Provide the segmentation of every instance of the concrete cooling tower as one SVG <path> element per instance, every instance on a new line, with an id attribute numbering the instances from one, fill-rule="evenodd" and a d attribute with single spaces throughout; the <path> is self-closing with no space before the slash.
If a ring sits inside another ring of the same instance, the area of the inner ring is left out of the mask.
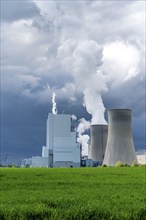
<path id="1" fill-rule="evenodd" d="M 104 160 L 103 163 L 104 164 L 111 166 L 115 164 L 118 161 L 131 165 L 133 161 L 137 162 L 137 158 L 135 152 L 132 134 L 131 121 L 131 110 L 129 109 L 112 109 L 108 111 L 108 134 L 107 143 Z"/>
<path id="2" fill-rule="evenodd" d="M 88 151 L 88 159 L 92 159 L 94 161 L 98 162 L 98 164 L 102 164 L 105 152 L 106 145 L 107 141 L 107 136 L 108 126 L 106 125 L 91 125 L 91 126 L 90 134 L 91 140 Z"/>

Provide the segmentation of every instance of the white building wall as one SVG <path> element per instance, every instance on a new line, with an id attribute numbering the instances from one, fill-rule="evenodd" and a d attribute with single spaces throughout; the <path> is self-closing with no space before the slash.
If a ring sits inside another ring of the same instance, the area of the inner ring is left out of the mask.
<path id="1" fill-rule="evenodd" d="M 71 116 L 69 115 L 65 115 L 61 114 L 55 115 L 51 113 L 51 114 L 48 115 L 47 124 L 47 128 L 46 147 L 47 148 L 43 147 L 42 152 L 42 156 L 46 156 L 48 153 L 47 149 L 52 151 L 51 158 L 54 160 L 48 164 L 50 165 L 53 161 L 53 166 L 71 166 L 75 165 L 76 166 L 80 166 L 80 148 L 78 144 L 76 142 L 76 132 L 71 132 Z M 50 159 L 50 155 L 49 153 L 49 157 Z"/>
<path id="2" fill-rule="evenodd" d="M 64 148 L 60 149 L 54 148 L 54 158 L 53 156 L 54 162 L 57 161 L 72 161 L 73 163 L 74 159 L 74 157 L 73 153 L 74 155 L 73 149 Z"/>
<path id="3" fill-rule="evenodd" d="M 54 115 L 54 137 L 70 137 L 71 135 L 71 116 L 69 115 L 65 115 L 62 114 L 58 115 Z"/>
<path id="4" fill-rule="evenodd" d="M 62 148 L 62 147 L 66 147 L 70 148 L 71 147 L 75 147 L 76 143 L 77 145 L 76 140 L 76 133 L 74 132 L 70 132 L 70 136 L 63 137 L 65 136 L 61 137 L 63 136 L 58 137 L 54 137 L 54 146 L 56 146 Z"/>
<path id="5" fill-rule="evenodd" d="M 37 157 L 32 157 L 32 167 L 48 167 L 49 163 L 49 158 L 48 157 L 44 157 L 36 156 Z"/>
<path id="6" fill-rule="evenodd" d="M 81 152 L 80 148 L 80 144 L 77 144 L 77 145 L 74 150 L 74 162 L 76 163 L 80 163 L 81 157 L 80 151 Z"/>
<path id="7" fill-rule="evenodd" d="M 43 146 L 42 149 L 42 157 L 49 157 L 49 149 L 45 146 Z"/>
<path id="8" fill-rule="evenodd" d="M 137 154 L 137 159 L 139 164 L 146 164 L 146 154 L 139 154 L 138 156 Z"/>
<path id="9" fill-rule="evenodd" d="M 80 164 L 80 146 L 77 144 L 72 147 L 61 148 L 59 147 L 60 148 L 55 147 L 54 150 L 54 154 L 53 161 L 54 163 L 58 161 L 69 161 L 73 163 L 77 163 Z"/>
<path id="10" fill-rule="evenodd" d="M 50 149 L 53 149 L 53 144 L 54 130 L 54 116 L 51 112 L 48 116 L 47 122 L 46 137 L 46 147 Z"/>

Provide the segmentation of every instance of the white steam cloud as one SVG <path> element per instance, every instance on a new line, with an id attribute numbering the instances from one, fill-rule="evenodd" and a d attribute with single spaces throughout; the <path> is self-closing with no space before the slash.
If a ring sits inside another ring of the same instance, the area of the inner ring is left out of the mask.
<path id="1" fill-rule="evenodd" d="M 57 114 L 57 108 L 56 99 L 56 95 L 53 91 L 52 98 L 52 112 L 53 114 Z"/>
<path id="2" fill-rule="evenodd" d="M 85 120 L 87 119 L 82 118 L 78 121 L 80 122 L 78 126 L 77 131 L 79 135 L 84 133 L 86 130 L 90 128 L 90 122 L 88 121 Z"/>
<path id="3" fill-rule="evenodd" d="M 110 10 L 104 10 L 104 3 L 101 1 L 69 1 L 71 2 L 63 1 L 40 1 L 34 0 L 41 13 L 42 18 L 47 17 L 46 21 L 48 25 L 49 38 L 51 43 L 48 48 L 50 57 L 49 60 L 54 69 L 60 67 L 66 74 L 70 74 L 74 81 L 73 82 L 77 92 L 83 94 L 83 104 L 87 111 L 92 116 L 91 120 L 91 124 L 107 124 L 104 116 L 105 108 L 102 98 L 102 94 L 108 90 L 119 86 L 139 74 L 139 70 L 141 65 L 140 60 L 142 56 L 139 52 L 139 40 L 137 39 L 143 34 L 142 27 L 140 34 L 137 30 L 142 21 L 135 16 L 135 12 L 131 10 L 125 11 L 129 6 L 123 2 L 120 3 L 125 7 L 118 6 L 111 1 L 108 5 Z M 78 127 L 78 142 L 87 147 L 87 144 L 89 140 L 88 136 L 84 135 L 86 123 L 82 118 Z M 116 15 L 118 20 L 115 24 L 115 18 L 113 14 L 113 8 L 114 4 L 119 10 L 119 16 Z M 133 22 L 130 21 L 135 21 L 136 26 L 135 33 L 128 31 L 127 39 L 125 40 L 125 35 L 124 30 L 133 30 Z M 128 19 L 130 25 L 128 29 L 125 19 Z M 138 34 L 138 38 L 133 38 L 133 34 Z M 137 3 L 133 3 L 133 7 L 137 8 Z M 102 17 L 105 17 L 106 22 L 102 22 Z M 121 28 L 118 27 L 120 21 Z M 112 10 L 112 14 L 108 12 Z M 114 25 L 115 29 L 111 29 Z M 68 95 L 69 88 L 67 92 L 66 92 Z"/>
<path id="4" fill-rule="evenodd" d="M 91 123 L 94 124 L 106 124 L 106 122 L 104 118 L 104 112 L 105 110 L 103 102 L 101 96 L 102 92 L 107 90 L 104 77 L 100 71 L 99 68 L 102 63 L 102 47 L 98 45 L 95 41 L 91 40 L 85 40 L 81 42 L 69 39 L 64 42 L 58 49 L 58 58 L 60 58 L 64 66 L 73 74 L 75 81 L 76 86 L 80 92 L 82 92 L 84 96 L 84 106 L 85 106 L 88 113 L 92 115 L 92 118 Z"/>
<path id="5" fill-rule="evenodd" d="M 110 82 L 110 87 L 113 87 L 118 86 L 127 81 L 133 78 L 139 74 L 140 72 L 141 61 L 140 58 L 140 52 L 138 49 L 138 48 L 131 44 L 129 44 L 123 41 L 114 41 L 116 42 L 109 43 L 104 45 L 103 52 L 103 64 L 101 68 L 106 74 L 109 82 Z M 120 77 L 120 81 L 119 79 Z"/>
<path id="6" fill-rule="evenodd" d="M 79 124 L 77 128 L 78 137 L 77 138 L 77 142 L 81 144 L 82 146 L 82 152 L 84 155 L 88 155 L 88 149 L 89 139 L 90 139 L 89 135 L 83 133 L 90 128 L 90 124 L 92 124 L 88 121 L 87 121 L 83 118 L 82 117 L 79 121 Z"/>
<path id="7" fill-rule="evenodd" d="M 73 114 L 72 116 L 71 114 L 71 119 L 75 121 L 76 119 L 77 121 L 77 117 Z"/>
<path id="8" fill-rule="evenodd" d="M 102 2 L 90 1 L 78 1 L 74 2 L 60 1 L 38 1 L 34 0 L 41 13 L 41 15 L 48 22 L 49 39 L 51 39 L 51 44 L 48 48 L 50 51 L 51 59 L 55 59 L 55 62 L 50 62 L 54 65 L 59 65 L 63 68 L 65 72 L 72 75 L 74 79 L 74 83 L 77 89 L 77 91 L 83 94 L 83 103 L 88 113 L 92 115 L 91 124 L 106 124 L 104 116 L 105 109 L 102 97 L 103 92 L 107 91 L 107 85 L 117 85 L 131 79 L 138 74 L 140 53 L 139 55 L 139 49 L 136 49 L 136 45 L 139 41 L 132 40 L 131 36 L 128 36 L 128 41 L 122 41 L 122 38 L 119 38 L 120 32 L 119 29 L 115 29 L 110 32 L 111 37 L 107 38 L 109 29 L 111 30 L 114 15 L 110 17 L 110 14 L 104 14 L 106 12 L 101 10 Z M 101 23 L 101 15 L 109 15 L 109 20 L 106 19 L 107 23 L 105 22 Z M 127 14 L 129 20 L 132 18 L 135 20 L 134 14 Z M 114 3 L 109 2 L 109 12 L 113 7 Z M 120 7 L 119 13 L 123 14 L 123 7 Z M 121 30 L 125 27 L 125 22 L 120 25 L 122 25 Z M 120 5 L 125 5 L 122 1 Z M 139 19 L 139 26 L 141 23 Z M 135 3 L 133 7 L 136 7 Z M 99 13 L 97 16 L 97 10 Z M 103 31 L 105 29 L 105 34 Z M 115 40 L 119 39 L 119 41 Z"/>

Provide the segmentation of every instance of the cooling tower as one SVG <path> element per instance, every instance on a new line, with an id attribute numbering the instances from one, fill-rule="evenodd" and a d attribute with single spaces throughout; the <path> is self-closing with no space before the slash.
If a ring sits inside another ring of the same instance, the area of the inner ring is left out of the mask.
<path id="1" fill-rule="evenodd" d="M 103 163 L 104 164 L 111 166 L 115 164 L 118 161 L 131 165 L 134 160 L 137 162 L 133 141 L 131 123 L 131 110 L 129 109 L 112 109 L 108 111 L 108 134 L 107 143 L 104 160 Z"/>
<path id="2" fill-rule="evenodd" d="M 106 145 L 107 141 L 107 136 L 108 126 L 106 125 L 91 125 L 90 135 L 90 139 L 91 141 L 89 146 L 88 155 L 88 159 L 93 159 L 91 160 L 96 161 L 99 163 L 97 164 L 102 164 L 105 152 Z"/>

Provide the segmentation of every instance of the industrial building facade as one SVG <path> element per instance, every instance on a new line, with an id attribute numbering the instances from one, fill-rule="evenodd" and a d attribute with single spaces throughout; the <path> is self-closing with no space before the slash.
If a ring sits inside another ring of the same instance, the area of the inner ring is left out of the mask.
<path id="1" fill-rule="evenodd" d="M 113 166 L 118 161 L 131 165 L 134 161 L 138 163 L 135 151 L 133 140 L 131 124 L 131 109 L 112 109 L 108 111 L 108 125 L 91 125 L 90 132 L 90 142 L 88 150 L 88 157 L 86 160 L 82 158 L 81 161 L 81 151 L 80 144 L 77 143 L 77 135 L 73 125 L 73 121 L 70 114 L 57 114 L 49 113 L 48 116 L 46 130 L 46 146 L 42 146 L 42 156 L 32 157 L 32 167 L 69 167 L 92 166 L 99 166 L 103 164 L 109 166 Z"/>
<path id="2" fill-rule="evenodd" d="M 42 157 L 32 157 L 32 166 L 35 167 L 80 167 L 80 146 L 76 141 L 76 133 L 73 128 L 72 126 L 72 122 L 71 117 L 69 114 L 57 114 L 49 113 L 47 121 L 46 138 L 46 146 L 42 146 Z"/>

